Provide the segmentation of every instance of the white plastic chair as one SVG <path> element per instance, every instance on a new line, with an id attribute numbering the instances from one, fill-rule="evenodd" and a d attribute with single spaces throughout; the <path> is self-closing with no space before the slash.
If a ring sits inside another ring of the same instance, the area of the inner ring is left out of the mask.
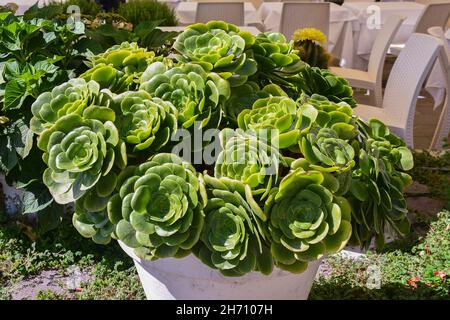
<path id="1" fill-rule="evenodd" d="M 439 26 L 445 28 L 450 17 L 450 2 L 443 3 L 441 2 L 445 0 L 438 0 L 442 3 L 428 3 L 420 18 L 419 18 L 414 30 L 415 33 L 420 33 L 427 34 L 429 27 Z M 401 43 L 391 45 L 390 52 L 395 55 L 398 55 L 405 45 Z"/>
<path id="2" fill-rule="evenodd" d="M 373 118 L 383 121 L 396 134 L 404 139 L 409 147 L 414 147 L 413 131 L 413 127 L 417 98 L 424 81 L 440 52 L 441 45 L 436 38 L 428 35 L 420 34 L 412 34 L 394 64 L 387 83 L 384 96 L 382 108 L 366 105 L 358 105 L 354 110 L 355 114 L 366 120 Z"/>
<path id="3" fill-rule="evenodd" d="M 385 59 L 388 49 L 404 18 L 393 15 L 388 17 L 387 21 L 379 32 L 375 40 L 369 60 L 368 68 L 367 72 L 355 69 L 334 67 L 330 67 L 330 70 L 334 73 L 342 77 L 346 78 L 353 87 L 361 88 L 371 90 L 374 94 L 375 106 L 382 107 L 382 78 Z"/>
<path id="4" fill-rule="evenodd" d="M 440 27 L 433 27 L 428 29 L 428 33 L 433 36 L 437 38 L 441 42 L 443 50 L 441 50 L 440 60 L 445 79 L 446 79 L 446 99 L 443 106 L 441 113 L 430 147 L 432 149 L 440 149 L 443 147 L 444 139 L 449 136 L 450 130 L 450 63 L 450 47 L 447 40 L 445 36 L 444 30 Z"/>
<path id="5" fill-rule="evenodd" d="M 197 5 L 196 19 L 196 23 L 206 23 L 212 20 L 221 20 L 232 24 L 239 25 L 244 25 L 245 19 L 244 6 L 244 2 L 199 2 Z"/>
<path id="6" fill-rule="evenodd" d="M 418 22 L 415 28 L 415 33 L 422 33 L 427 34 L 429 27 L 439 26 L 443 28 L 446 26 L 448 21 L 450 17 L 450 2 L 445 3 L 431 3 L 427 5 L 427 7 Z"/>
<path id="7" fill-rule="evenodd" d="M 280 26 L 280 32 L 284 34 L 288 40 L 290 39 L 296 30 L 300 28 L 316 28 L 320 30 L 328 37 L 329 33 L 330 15 L 330 3 L 293 2 L 284 2 L 283 5 Z"/>

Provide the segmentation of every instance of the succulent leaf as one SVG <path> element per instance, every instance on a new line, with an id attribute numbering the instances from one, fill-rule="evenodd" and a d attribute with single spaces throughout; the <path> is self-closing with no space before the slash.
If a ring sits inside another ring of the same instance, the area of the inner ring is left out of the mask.
<path id="1" fill-rule="evenodd" d="M 146 91 L 130 91 L 114 97 L 114 107 L 117 113 L 117 119 L 119 134 L 120 138 L 133 147 L 132 151 L 137 152 L 151 148 L 153 152 L 157 151 L 169 141 L 171 136 L 177 130 L 177 110 L 170 102 L 162 100 L 159 98 L 150 96 Z"/>
<path id="2" fill-rule="evenodd" d="M 227 129 L 223 129 L 220 134 L 221 145 L 223 149 L 217 158 L 214 173 L 216 178 L 226 177 L 241 181 L 251 187 L 253 195 L 261 199 L 267 196 L 272 187 L 277 183 L 281 166 L 286 166 L 286 163 L 276 147 L 266 140 L 262 139 L 262 135 L 256 135 L 245 132 L 240 129 L 235 130 Z"/>
<path id="3" fill-rule="evenodd" d="M 347 80 L 344 79 L 333 74 L 329 70 L 316 67 L 308 67 L 310 66 L 300 69 L 299 77 L 296 81 L 298 90 L 308 95 L 318 94 L 323 96 L 332 101 L 337 103 L 344 102 L 354 108 L 357 104 L 353 97 L 353 91 Z"/>
<path id="4" fill-rule="evenodd" d="M 229 83 L 214 72 L 205 72 L 202 67 L 196 64 L 189 63 L 169 69 L 162 62 L 155 62 L 149 66 L 142 76 L 141 90 L 145 90 L 151 95 L 173 103 L 178 111 L 178 119 L 182 128 L 189 128 L 194 124 L 194 120 L 200 122 L 200 129 L 207 126 L 214 127 L 218 127 L 220 123 L 222 112 L 222 107 L 224 103 L 230 96 L 230 88 Z"/>
<path id="5" fill-rule="evenodd" d="M 190 250 L 197 242 L 203 227 L 204 219 L 203 209 L 206 201 L 203 182 L 199 179 L 193 166 L 173 154 L 161 153 L 154 156 L 147 161 L 122 173 L 118 178 L 118 193 L 111 197 L 107 206 L 108 213 L 110 220 L 116 223 L 115 233 L 118 239 L 122 241 L 128 246 L 134 248 L 135 254 L 143 259 L 152 260 L 167 257 L 174 257 L 186 250 Z"/>
<path id="6" fill-rule="evenodd" d="M 38 145 L 44 152 L 44 160 L 48 166 L 43 175 L 43 180 L 57 203 L 64 204 L 72 202 L 82 197 L 90 188 L 94 187 L 101 177 L 107 175 L 111 170 L 115 162 L 117 153 L 116 149 L 120 147 L 121 143 L 117 129 L 113 123 L 109 121 L 104 122 L 94 119 L 85 119 L 75 113 L 60 118 L 50 129 L 46 129 L 38 139 Z M 120 163 L 126 164 L 126 160 L 122 159 Z"/>
<path id="7" fill-rule="evenodd" d="M 292 171 L 282 179 L 278 188 L 273 189 L 271 195 L 266 202 L 265 211 L 269 218 L 269 230 L 272 238 L 271 251 L 275 261 L 275 265 L 283 269 L 293 272 L 302 272 L 306 267 L 307 262 L 318 259 L 328 252 L 334 252 L 345 246 L 351 235 L 351 226 L 348 211 L 350 207 L 344 198 L 337 199 L 329 188 L 323 172 L 311 170 L 306 171 L 300 167 Z"/>
<path id="8" fill-rule="evenodd" d="M 31 130 L 37 134 L 42 134 L 44 130 L 49 129 L 62 117 L 66 115 L 75 114 L 88 118 L 104 121 L 115 121 L 115 113 L 108 107 L 112 99 L 112 94 L 107 91 L 101 90 L 99 84 L 94 81 L 87 81 L 77 78 L 55 87 L 49 92 L 42 93 L 31 106 L 33 117 L 31 120 Z"/>
<path id="9" fill-rule="evenodd" d="M 216 179 L 205 174 L 204 178 L 208 197 L 208 201 L 204 210 L 205 214 L 205 223 L 200 240 L 194 251 L 201 260 L 219 270 L 227 276 L 240 276 L 253 271 L 259 271 L 265 274 L 270 274 L 273 268 L 273 262 L 269 251 L 267 235 L 267 227 L 258 215 L 263 214 L 261 208 L 248 205 L 253 201 L 251 193 L 246 193 L 244 183 L 227 178 Z"/>
<path id="10" fill-rule="evenodd" d="M 93 80 L 99 83 L 102 88 L 107 88 L 116 93 L 122 93 L 130 89 L 136 89 L 139 84 L 141 76 L 149 65 L 155 61 L 159 61 L 170 66 L 173 64 L 171 60 L 165 57 L 160 56 L 156 56 L 154 52 L 140 47 L 135 43 L 123 42 L 122 44 L 113 46 L 103 53 L 90 57 L 88 63 L 91 68 L 80 76 L 87 81 Z"/>
<path id="11" fill-rule="evenodd" d="M 222 21 L 211 21 L 206 24 L 199 23 L 187 27 L 186 30 L 179 35 L 173 47 L 179 54 L 178 59 L 184 62 L 191 62 L 199 64 L 207 71 L 212 71 L 218 73 L 222 76 L 227 79 L 232 87 L 244 84 L 250 76 L 257 71 L 257 63 L 246 55 L 245 50 L 254 43 L 254 37 L 250 34 L 246 32 L 242 32 L 235 26 Z"/>

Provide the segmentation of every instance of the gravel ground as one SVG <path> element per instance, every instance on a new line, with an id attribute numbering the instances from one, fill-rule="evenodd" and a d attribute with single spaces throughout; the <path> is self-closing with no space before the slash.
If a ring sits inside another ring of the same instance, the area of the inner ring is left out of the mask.
<path id="1" fill-rule="evenodd" d="M 84 283 L 92 281 L 95 277 L 88 271 L 75 268 L 68 270 L 67 274 L 64 275 L 57 271 L 53 270 L 46 270 L 35 276 L 24 279 L 14 285 L 10 290 L 11 299 L 16 300 L 29 300 L 35 299 L 40 291 L 46 291 L 50 290 L 59 295 L 68 295 L 69 298 L 71 293 L 80 288 L 82 282 Z"/>

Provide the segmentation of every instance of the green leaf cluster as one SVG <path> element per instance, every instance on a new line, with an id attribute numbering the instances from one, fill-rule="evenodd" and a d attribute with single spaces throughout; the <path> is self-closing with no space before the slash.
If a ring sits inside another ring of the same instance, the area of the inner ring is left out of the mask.
<path id="1" fill-rule="evenodd" d="M 207 72 L 200 66 L 196 64 L 188 63 L 177 67 L 169 68 L 161 62 L 155 62 L 146 69 L 141 78 L 142 83 L 140 89 L 144 90 L 154 96 L 173 103 L 178 111 L 178 120 L 183 128 L 187 128 L 192 127 L 195 121 L 200 122 L 199 129 L 207 126 L 217 128 L 221 122 L 223 105 L 230 95 L 230 87 L 229 82 L 222 78 L 217 74 L 213 72 Z"/>
<path id="2" fill-rule="evenodd" d="M 248 56 L 245 51 L 255 42 L 254 36 L 247 32 L 241 32 L 236 26 L 220 21 L 211 21 L 206 24 L 200 23 L 188 26 L 184 32 L 179 35 L 173 46 L 173 47 L 179 54 L 178 59 L 184 62 L 193 62 L 198 64 L 208 71 L 213 71 L 217 73 L 225 79 L 229 81 L 232 87 L 238 86 L 243 84 L 247 81 L 248 77 L 256 73 L 257 69 L 257 65 L 256 61 Z"/>
<path id="3" fill-rule="evenodd" d="M 137 167 L 129 167 L 118 176 L 118 193 L 111 197 L 107 205 L 108 215 L 110 221 L 115 224 L 114 237 L 120 240 L 128 246 L 132 248 L 138 257 L 149 260 L 168 257 L 182 257 L 190 253 L 190 249 L 197 243 L 204 225 L 204 214 L 203 210 L 206 200 L 204 185 L 200 179 L 194 167 L 174 154 L 159 153 Z"/>
<path id="4" fill-rule="evenodd" d="M 36 212 L 62 204 L 74 203 L 73 225 L 83 236 L 103 245 L 115 238 L 133 249 L 140 258 L 151 260 L 168 257 L 183 257 L 193 252 L 204 263 L 228 276 L 240 276 L 252 272 L 271 273 L 274 266 L 293 272 L 303 272 L 309 262 L 340 250 L 349 242 L 365 246 L 375 237 L 380 246 L 387 223 L 401 234 L 406 234 L 409 227 L 403 189 L 411 180 L 405 172 L 413 167 L 412 155 L 403 141 L 378 120 L 363 121 L 353 114 L 353 91 L 346 81 L 325 70 L 313 67 L 302 61 L 293 45 L 278 33 L 262 33 L 256 37 L 222 20 L 188 26 L 164 54 L 160 55 L 133 42 L 124 41 L 97 55 L 89 55 L 86 72 L 69 61 L 76 56 L 73 46 L 64 54 L 46 55 L 45 62 L 22 63 L 24 48 L 17 50 L 10 42 L 4 69 L 5 86 L 11 92 L 28 92 L 26 98 L 4 99 L 12 112 L 2 114 L 0 120 L 0 163 L 3 170 L 30 169 L 30 163 L 17 165 L 20 157 L 32 160 L 41 158 L 43 176 L 16 179 L 21 185 L 36 188 L 46 186 L 51 194 L 26 194 L 27 212 Z M 191 163 L 175 152 L 173 135 L 188 132 L 196 134 L 204 129 L 219 129 L 216 136 L 200 145 L 200 153 L 215 149 L 215 163 Z M 38 39 L 42 36 L 51 43 L 53 35 L 47 35 L 48 21 L 35 21 L 29 31 Z M 140 25 L 133 30 L 133 40 L 151 37 Z M 3 31 L 5 39 L 21 24 L 15 17 L 17 26 Z M 108 27 L 99 27 L 99 38 L 108 37 Z M 109 35 L 115 41 L 125 36 L 120 30 Z M 33 152 L 33 132 L 37 135 L 38 153 Z M 43 57 L 44 45 L 29 57 Z M 14 81 L 14 74 L 20 74 L 30 82 Z M 10 15 L 0 15 L 8 25 Z M 58 70 L 64 71 L 59 79 Z"/>
<path id="5" fill-rule="evenodd" d="M 253 198 L 250 187 L 238 181 L 227 178 L 218 179 L 205 174 L 204 178 L 208 199 L 205 209 L 205 224 L 201 236 L 201 240 L 194 249 L 194 253 L 208 266 L 218 269 L 226 276 L 241 276 L 249 272 L 258 271 L 264 274 L 270 274 L 273 269 L 273 262 L 268 243 L 268 231 L 265 224 L 267 217 Z"/>
<path id="6" fill-rule="evenodd" d="M 414 163 L 411 151 L 406 147 L 404 142 L 392 133 L 380 120 L 372 119 L 367 122 L 358 119 L 359 136 L 360 144 L 357 153 L 358 158 L 357 165 L 353 173 L 348 196 L 353 206 L 354 226 L 355 231 L 352 236 L 352 242 L 362 246 L 369 246 L 371 239 L 375 237 L 377 246 L 382 247 L 384 243 L 384 230 L 387 225 L 391 226 L 399 235 L 406 236 L 410 230 L 410 223 L 407 216 L 408 211 L 405 196 L 403 192 L 404 188 L 412 182 L 412 178 L 405 172 L 413 168 Z"/>
<path id="7" fill-rule="evenodd" d="M 113 46 L 103 53 L 90 57 L 88 64 L 92 67 L 80 76 L 80 77 L 88 81 L 93 80 L 100 84 L 101 88 L 107 88 L 116 93 L 120 93 L 137 88 L 142 74 L 152 62 L 159 60 L 170 64 L 171 61 L 162 57 L 157 57 L 154 52 L 138 46 L 137 43 L 132 43 L 124 42 L 119 45 Z"/>

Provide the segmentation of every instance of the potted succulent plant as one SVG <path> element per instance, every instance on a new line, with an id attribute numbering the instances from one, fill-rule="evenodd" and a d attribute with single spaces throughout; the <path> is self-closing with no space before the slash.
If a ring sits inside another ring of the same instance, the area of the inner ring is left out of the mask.
<path id="1" fill-rule="evenodd" d="M 374 238 L 382 245 L 384 225 L 390 224 L 402 235 L 409 229 L 403 190 L 410 180 L 405 171 L 412 167 L 412 155 L 402 140 L 392 134 L 386 126 L 377 120 L 364 121 L 353 115 L 352 108 L 355 104 L 351 88 L 345 80 L 332 75 L 329 71 L 311 67 L 300 59 L 293 42 L 278 33 L 263 33 L 255 37 L 223 21 L 188 26 L 178 37 L 168 57 L 158 56 L 127 42 L 91 58 L 92 69 L 40 96 L 32 106 L 31 128 L 38 137 L 38 144 L 47 166 L 42 178 L 55 200 L 60 204 L 74 203 L 73 225 L 82 235 L 100 244 L 107 244 L 114 238 L 134 260 L 148 299 L 262 299 L 267 298 L 306 299 L 321 260 L 324 256 L 340 251 L 349 243 L 365 246 Z M 188 149 L 180 148 L 179 138 L 197 134 L 202 131 L 209 132 L 209 138 L 188 140 Z M 215 161 L 205 161 L 205 154 L 211 154 Z"/>

